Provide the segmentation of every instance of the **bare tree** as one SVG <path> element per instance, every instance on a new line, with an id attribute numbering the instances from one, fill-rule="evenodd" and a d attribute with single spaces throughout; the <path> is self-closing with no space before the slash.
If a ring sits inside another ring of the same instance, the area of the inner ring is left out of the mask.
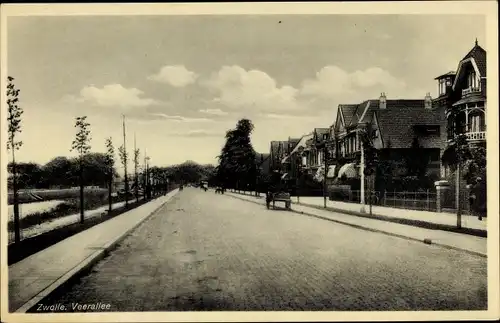
<path id="1" fill-rule="evenodd" d="M 22 141 L 16 141 L 16 134 L 21 133 L 21 117 L 23 113 L 22 108 L 18 106 L 19 98 L 19 94 L 20 90 L 15 87 L 14 82 L 14 78 L 9 76 L 8 78 L 7 91 L 8 119 L 8 134 L 7 149 L 12 151 L 12 184 L 14 199 L 14 220 L 15 242 L 20 242 L 20 230 L 19 207 L 16 161 L 15 158 L 15 151 L 19 149 L 22 145 Z"/>
<path id="2" fill-rule="evenodd" d="M 76 117 L 75 128 L 76 126 L 77 130 L 76 136 L 72 143 L 71 151 L 75 151 L 78 153 L 79 171 L 80 193 L 80 222 L 83 223 L 84 221 L 84 175 L 84 166 L 83 162 L 84 160 L 84 156 L 89 153 L 91 148 L 90 143 L 91 139 L 90 134 L 90 130 L 89 128 L 90 124 L 86 121 L 87 117 L 86 116 Z"/>
<path id="3" fill-rule="evenodd" d="M 140 149 L 135 149 L 134 152 L 134 172 L 135 182 L 134 180 L 135 186 L 135 192 L 136 202 L 140 201 L 139 200 L 139 187 L 138 172 L 140 153 Z"/>
<path id="4" fill-rule="evenodd" d="M 128 158 L 129 156 L 123 144 L 122 146 L 120 146 L 118 151 L 121 162 L 124 168 L 124 172 L 125 190 L 125 205 L 128 206 L 129 187 L 128 182 L 127 166 Z"/>
<path id="5" fill-rule="evenodd" d="M 113 211 L 112 210 L 112 190 L 113 186 L 114 170 L 115 158 L 114 160 L 115 154 L 114 147 L 112 142 L 112 138 L 111 137 L 106 139 L 106 146 L 107 150 L 106 153 L 106 157 L 108 177 L 108 194 L 109 212 Z"/>

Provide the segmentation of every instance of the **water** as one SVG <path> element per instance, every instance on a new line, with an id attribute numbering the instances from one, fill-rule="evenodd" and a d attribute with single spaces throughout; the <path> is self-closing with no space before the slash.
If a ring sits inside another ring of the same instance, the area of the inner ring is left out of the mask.
<path id="1" fill-rule="evenodd" d="M 52 200 L 48 201 L 19 204 L 20 215 L 20 218 L 23 218 L 30 214 L 41 212 L 49 211 L 54 208 L 58 205 L 64 202 L 63 200 Z M 13 220 L 14 214 L 13 205 L 8 205 L 8 211 L 9 221 Z"/>

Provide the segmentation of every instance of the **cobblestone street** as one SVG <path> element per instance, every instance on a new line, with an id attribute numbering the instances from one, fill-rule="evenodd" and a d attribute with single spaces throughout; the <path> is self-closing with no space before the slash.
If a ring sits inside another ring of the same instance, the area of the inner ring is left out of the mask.
<path id="1" fill-rule="evenodd" d="M 89 274 L 66 290 L 65 294 L 45 301 L 43 305 L 79 303 L 109 303 L 112 311 L 247 310 L 483 310 L 487 307 L 487 286 L 486 269 L 487 259 L 456 251 L 367 231 L 289 212 L 268 210 L 264 207 L 227 196 L 187 187 L 131 234 L 106 258 L 97 264 Z"/>

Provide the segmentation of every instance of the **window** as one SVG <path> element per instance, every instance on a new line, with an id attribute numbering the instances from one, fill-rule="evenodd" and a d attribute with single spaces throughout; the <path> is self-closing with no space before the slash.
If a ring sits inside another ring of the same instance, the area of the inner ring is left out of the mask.
<path id="1" fill-rule="evenodd" d="M 327 140 L 328 136 L 328 134 L 323 134 L 323 140 Z"/>
<path id="2" fill-rule="evenodd" d="M 478 132 L 482 131 L 482 123 L 481 116 L 478 114 L 477 114 L 469 117 L 469 131 L 472 132 Z"/>
<path id="3" fill-rule="evenodd" d="M 477 76 L 474 70 L 469 74 L 468 79 L 468 84 L 471 88 L 475 89 L 479 88 L 479 84 Z"/>
<path id="4" fill-rule="evenodd" d="M 440 79 L 439 82 L 439 95 L 442 95 L 446 93 L 446 86 L 445 81 L 444 79 Z"/>

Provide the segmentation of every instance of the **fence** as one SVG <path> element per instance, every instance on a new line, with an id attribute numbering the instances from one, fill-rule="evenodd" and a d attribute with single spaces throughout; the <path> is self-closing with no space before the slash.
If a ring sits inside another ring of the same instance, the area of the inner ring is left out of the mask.
<path id="1" fill-rule="evenodd" d="M 428 190 L 423 192 L 411 192 L 405 191 L 401 192 L 395 191 L 371 191 L 371 201 L 372 205 L 415 210 L 435 211 L 437 210 L 437 206 L 436 202 L 437 196 L 436 192 Z M 332 190 L 329 195 L 329 199 L 346 202 L 360 203 L 361 199 L 361 192 L 358 190 Z M 370 192 L 365 190 L 365 203 L 370 204 Z"/>

